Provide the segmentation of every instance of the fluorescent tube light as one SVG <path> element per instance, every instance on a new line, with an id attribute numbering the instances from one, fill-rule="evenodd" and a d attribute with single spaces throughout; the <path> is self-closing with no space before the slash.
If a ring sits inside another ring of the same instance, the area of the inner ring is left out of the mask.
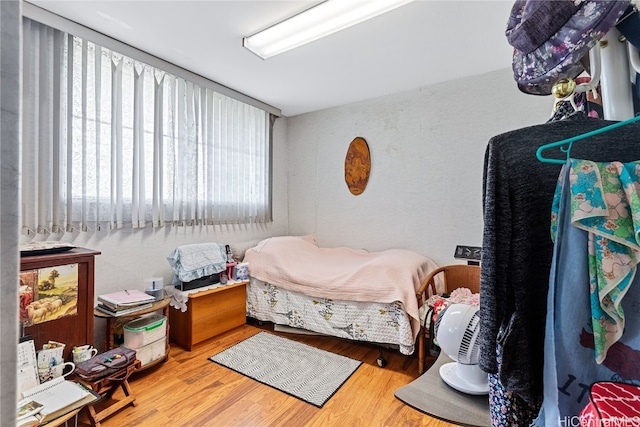
<path id="1" fill-rule="evenodd" d="M 265 59 L 313 41 L 369 19 L 411 2 L 412 0 L 328 0 L 251 36 L 243 38 L 243 46 Z"/>

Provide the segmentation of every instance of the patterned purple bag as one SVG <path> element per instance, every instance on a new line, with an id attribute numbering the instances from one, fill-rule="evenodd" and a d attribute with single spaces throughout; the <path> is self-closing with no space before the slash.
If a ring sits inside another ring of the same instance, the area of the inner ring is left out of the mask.
<path id="1" fill-rule="evenodd" d="M 123 347 L 118 347 L 97 355 L 90 359 L 76 365 L 74 373 L 84 379 L 91 381 L 95 381 L 112 375 L 135 362 L 136 358 L 136 351 Z"/>
<path id="2" fill-rule="evenodd" d="M 575 78 L 585 70 L 580 60 L 587 55 L 590 49 L 613 28 L 618 20 L 630 6 L 630 1 L 570 0 L 517 0 L 512 8 L 505 33 L 509 42 L 514 48 L 512 63 L 514 78 L 523 93 L 539 95 L 550 95 L 553 85 L 562 78 Z"/>

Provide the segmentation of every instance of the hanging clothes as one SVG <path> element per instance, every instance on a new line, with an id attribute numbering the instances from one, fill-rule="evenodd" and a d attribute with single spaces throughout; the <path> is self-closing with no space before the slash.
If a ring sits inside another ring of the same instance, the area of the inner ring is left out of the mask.
<path id="1" fill-rule="evenodd" d="M 640 386 L 640 280 L 636 274 L 640 251 L 637 238 L 640 230 L 639 163 L 601 163 L 573 159 L 563 167 L 554 199 L 552 218 L 552 232 L 555 241 L 548 292 L 544 355 L 544 400 L 536 426 L 580 425 L 579 414 L 588 403 L 588 389 L 595 381 L 620 381 Z"/>
<path id="2" fill-rule="evenodd" d="M 537 125 L 509 132 L 490 138 L 485 155 L 483 185 L 483 204 L 484 218 L 480 313 L 481 317 L 480 340 L 481 344 L 480 367 L 497 378 L 490 385 L 490 399 L 494 407 L 492 413 L 501 413 L 503 425 L 526 425 L 534 419 L 541 404 L 543 392 L 544 329 L 553 245 L 550 234 L 550 213 L 561 165 L 538 162 L 535 151 L 542 145 L 595 130 L 615 123 L 578 114 L 565 120 Z M 602 162 L 619 160 L 628 162 L 640 159 L 640 124 L 630 124 L 610 133 L 601 134 L 574 144 L 572 156 Z M 524 409 L 522 415 L 511 412 L 514 407 Z"/>

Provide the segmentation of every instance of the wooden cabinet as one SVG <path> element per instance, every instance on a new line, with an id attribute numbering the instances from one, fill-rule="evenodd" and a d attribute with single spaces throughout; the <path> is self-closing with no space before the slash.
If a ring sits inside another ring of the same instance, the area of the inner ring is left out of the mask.
<path id="1" fill-rule="evenodd" d="M 88 344 L 93 345 L 94 325 L 93 311 L 94 301 L 94 257 L 101 252 L 83 248 L 75 248 L 69 251 L 53 254 L 30 256 L 22 256 L 20 264 L 21 274 L 21 280 L 29 281 L 34 293 L 30 302 L 43 301 L 48 298 L 54 301 L 54 305 L 43 309 L 31 318 L 37 323 L 23 327 L 23 335 L 32 335 L 37 351 L 50 340 L 61 342 L 66 345 L 63 353 L 65 360 L 70 360 L 70 354 L 74 346 Z M 64 277 L 58 278 L 57 283 L 50 284 L 47 280 L 54 268 L 59 275 L 77 268 L 77 289 L 63 281 Z"/>
<path id="2" fill-rule="evenodd" d="M 170 311 L 170 335 L 171 341 L 190 351 L 194 345 L 246 323 L 246 282 L 239 282 L 217 288 L 190 294 L 187 303 L 187 311 L 183 312 L 173 307 Z"/>

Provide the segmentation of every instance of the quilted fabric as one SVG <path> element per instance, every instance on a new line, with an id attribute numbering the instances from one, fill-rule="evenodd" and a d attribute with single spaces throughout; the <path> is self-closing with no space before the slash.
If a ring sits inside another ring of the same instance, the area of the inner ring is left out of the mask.
<path id="1" fill-rule="evenodd" d="M 226 254 L 224 245 L 217 243 L 202 243 L 179 246 L 166 258 L 174 271 L 174 276 L 172 284 L 177 285 L 179 281 L 186 282 L 194 280 L 226 270 Z"/>

